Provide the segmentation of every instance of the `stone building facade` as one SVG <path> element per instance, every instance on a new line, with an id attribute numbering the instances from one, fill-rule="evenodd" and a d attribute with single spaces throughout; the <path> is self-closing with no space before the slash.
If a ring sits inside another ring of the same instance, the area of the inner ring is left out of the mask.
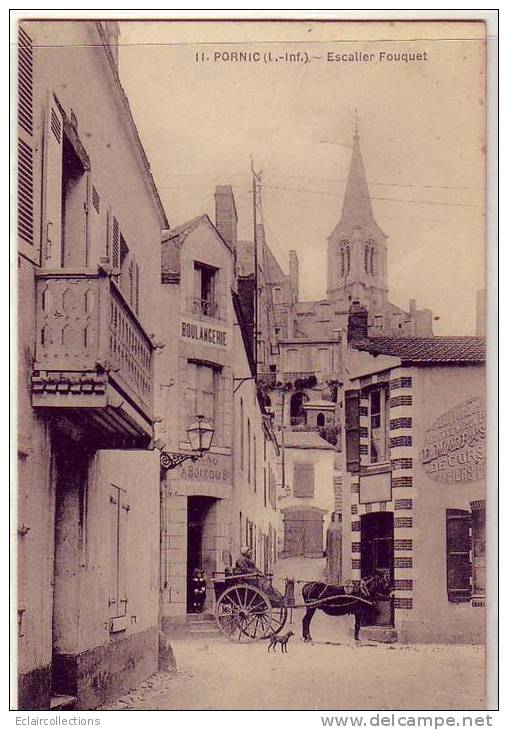
<path id="1" fill-rule="evenodd" d="M 117 25 L 110 22 L 22 21 L 19 30 L 18 188 L 19 376 L 18 399 L 18 508 L 17 512 L 18 708 L 47 709 L 71 702 L 80 710 L 95 707 L 107 698 L 138 683 L 158 668 L 158 458 L 153 451 L 154 335 L 158 334 L 157 292 L 151 285 L 159 270 L 160 231 L 169 227 L 117 73 Z"/>
<path id="2" fill-rule="evenodd" d="M 199 414 L 215 428 L 211 452 L 197 462 L 185 461 L 178 468 L 162 471 L 161 593 L 163 626 L 171 631 L 175 617 L 183 617 L 192 610 L 189 587 L 195 568 L 204 570 L 208 580 L 207 611 L 213 606 L 213 574 L 231 566 L 239 555 L 241 543 L 249 543 L 261 565 L 272 565 L 275 555 L 274 544 L 277 521 L 275 517 L 274 478 L 278 446 L 257 391 L 251 321 L 241 304 L 237 275 L 237 215 L 231 186 L 219 186 L 216 191 L 216 217 L 215 226 L 205 214 L 169 231 L 163 236 L 160 311 L 165 318 L 164 340 L 175 345 L 165 349 L 158 361 L 161 384 L 157 398 L 160 421 L 157 426 L 157 437 L 164 452 L 191 453 L 186 430 Z"/>
<path id="3" fill-rule="evenodd" d="M 367 315 L 365 310 L 363 338 L 357 328 L 344 355 L 348 371 L 342 404 L 345 426 L 343 441 L 344 471 L 343 508 L 343 549 L 345 577 L 357 580 L 381 569 L 390 577 L 395 589 L 390 613 L 378 616 L 378 627 L 369 631 L 385 633 L 390 630 L 401 641 L 484 643 L 485 637 L 485 534 L 486 438 L 485 339 L 477 337 L 444 337 L 422 338 L 367 337 Z"/>

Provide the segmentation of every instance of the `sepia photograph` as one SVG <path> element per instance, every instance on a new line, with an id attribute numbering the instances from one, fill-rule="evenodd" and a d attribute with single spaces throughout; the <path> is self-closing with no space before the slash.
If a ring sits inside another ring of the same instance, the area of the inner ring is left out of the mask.
<path id="1" fill-rule="evenodd" d="M 497 709 L 487 694 L 487 562 L 496 571 L 495 527 L 496 456 L 488 440 L 494 405 L 487 397 L 487 353 L 494 344 L 488 259 L 497 243 L 487 237 L 487 23 L 479 18 L 440 20 L 339 19 L 151 18 L 115 14 L 95 16 L 19 11 L 11 23 L 11 45 L 14 208 L 12 257 L 17 303 L 16 465 L 11 493 L 14 570 L 12 578 L 11 709 L 26 711 L 260 710 L 476 712 Z"/>

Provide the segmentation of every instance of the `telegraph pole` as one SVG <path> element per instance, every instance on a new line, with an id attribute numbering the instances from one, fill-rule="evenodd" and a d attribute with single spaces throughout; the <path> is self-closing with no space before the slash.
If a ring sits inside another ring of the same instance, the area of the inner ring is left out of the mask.
<path id="1" fill-rule="evenodd" d="M 261 172 L 256 173 L 253 160 L 251 155 L 252 187 L 253 199 L 253 236 L 254 258 L 254 309 L 253 336 L 254 358 L 254 376 L 257 377 L 258 363 L 258 270 L 258 235 L 257 231 L 258 215 L 258 208 L 260 205 Z"/>

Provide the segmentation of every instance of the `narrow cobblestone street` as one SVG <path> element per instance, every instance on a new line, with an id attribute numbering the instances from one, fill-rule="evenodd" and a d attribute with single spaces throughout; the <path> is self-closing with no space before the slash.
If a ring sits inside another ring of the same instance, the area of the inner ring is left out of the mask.
<path id="1" fill-rule="evenodd" d="M 267 641 L 241 645 L 228 641 L 221 636 L 171 640 L 179 672 L 174 675 L 157 674 L 131 693 L 99 709 L 108 710 L 358 710 L 407 710 L 414 709 L 437 710 L 479 710 L 483 708 L 483 647 L 463 645 L 390 645 L 364 641 L 356 644 L 353 638 L 353 617 L 331 617 L 317 611 L 312 624 L 313 643 L 305 644 L 301 637 L 301 610 L 295 610 L 292 625 L 285 626 L 296 634 L 290 641 L 287 655 L 267 653 Z M 303 579 L 322 576 L 324 560 L 280 560 L 277 566 L 276 585 L 280 588 L 284 575 L 295 575 Z"/>
<path id="2" fill-rule="evenodd" d="M 178 664 L 178 673 L 174 675 L 157 674 L 136 690 L 112 704 L 99 708 L 105 710 L 253 710 L 257 709 L 324 710 L 409 710 L 414 709 L 437 710 L 482 710 L 483 678 L 483 651 L 480 647 L 464 646 L 426 646 L 329 644 L 317 640 L 309 646 L 297 636 L 292 639 L 287 655 L 267 653 L 266 642 L 248 645 L 237 645 L 222 639 L 192 640 L 175 640 L 173 646 Z"/>

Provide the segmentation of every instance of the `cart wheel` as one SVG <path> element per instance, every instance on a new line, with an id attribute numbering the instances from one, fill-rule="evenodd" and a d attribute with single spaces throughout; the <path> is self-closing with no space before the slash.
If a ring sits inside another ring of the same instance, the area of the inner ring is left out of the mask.
<path id="1" fill-rule="evenodd" d="M 288 613 L 288 609 L 283 606 L 281 607 L 272 607 L 270 625 L 268 630 L 264 638 L 268 638 L 279 633 L 285 625 L 287 619 Z"/>
<path id="2" fill-rule="evenodd" d="M 243 643 L 249 643 L 271 634 L 270 629 L 272 614 L 272 608 L 266 595 L 256 587 L 246 584 L 238 584 L 227 589 L 219 598 L 216 609 L 216 622 L 218 627 L 228 640 Z"/>

